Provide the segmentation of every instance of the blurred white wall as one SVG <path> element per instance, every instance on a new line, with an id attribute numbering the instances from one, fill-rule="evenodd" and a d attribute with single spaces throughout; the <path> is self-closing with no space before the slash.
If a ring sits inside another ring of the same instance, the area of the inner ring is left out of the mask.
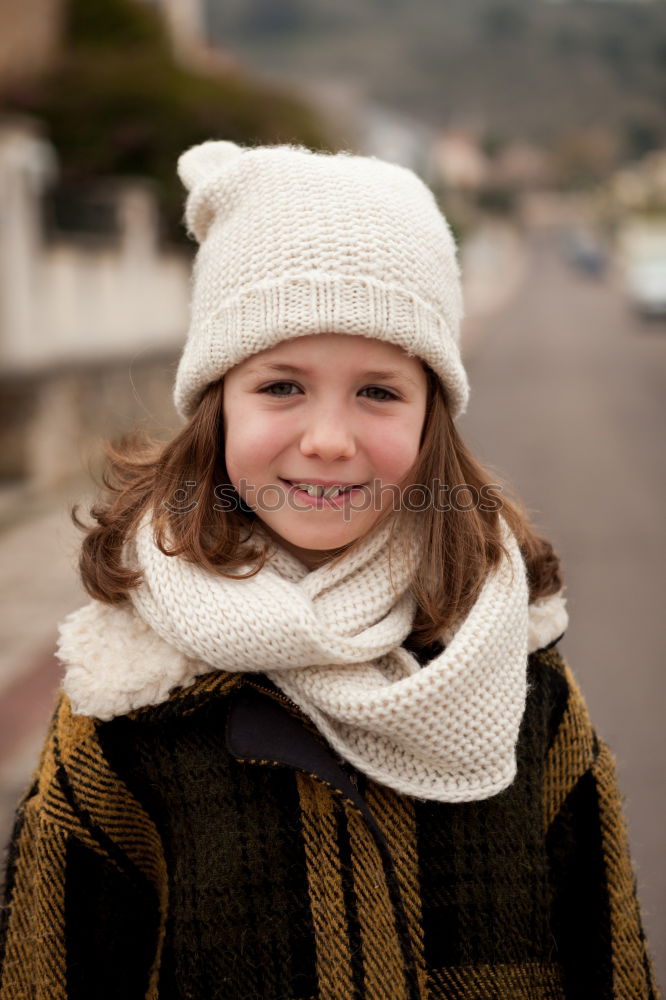
<path id="1" fill-rule="evenodd" d="M 72 236 L 47 239 L 43 229 L 41 198 L 54 175 L 55 155 L 29 122 L 17 121 L 0 125 L 0 365 L 5 373 L 32 371 L 53 365 L 134 355 L 143 351 L 174 348 L 181 344 L 188 320 L 189 284 L 189 260 L 185 254 L 159 247 L 157 211 L 150 187 L 139 181 L 119 182 L 116 187 L 117 238 L 92 245 Z"/>

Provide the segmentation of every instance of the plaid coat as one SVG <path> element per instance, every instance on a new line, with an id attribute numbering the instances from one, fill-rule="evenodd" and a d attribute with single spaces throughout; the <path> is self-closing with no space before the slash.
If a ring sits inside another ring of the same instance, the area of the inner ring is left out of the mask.
<path id="1" fill-rule="evenodd" d="M 60 694 L 34 779 L 19 805 L 8 854 L 0 937 L 0 1000 L 356 1000 L 575 1000 L 652 1000 L 657 994 L 643 934 L 612 758 L 593 730 L 583 699 L 555 645 L 529 656 L 529 698 L 519 737 L 517 777 L 507 790 L 485 801 L 448 805 L 401 796 L 371 781 L 338 758 L 300 711 L 261 675 L 209 673 L 163 702 L 105 722 L 73 714 L 66 694 Z"/>

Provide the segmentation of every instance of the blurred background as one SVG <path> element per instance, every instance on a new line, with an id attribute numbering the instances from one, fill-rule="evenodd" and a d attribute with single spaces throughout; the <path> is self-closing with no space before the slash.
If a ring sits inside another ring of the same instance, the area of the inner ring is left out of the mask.
<path id="1" fill-rule="evenodd" d="M 410 166 L 433 188 L 460 241 L 467 310 L 462 343 L 473 394 L 461 431 L 481 460 L 514 485 L 564 560 L 571 624 L 561 647 L 586 694 L 594 722 L 616 755 L 644 916 L 660 982 L 666 982 L 665 778 L 663 617 L 665 560 L 663 431 L 666 372 L 666 2 L 657 0 L 282 0 L 0 0 L 0 837 L 6 843 L 15 806 L 35 764 L 61 673 L 53 654 L 57 622 L 86 599 L 75 573 L 79 538 L 67 515 L 72 502 L 90 503 L 103 441 L 136 426 L 166 440 L 179 425 L 170 398 L 175 365 L 186 329 L 192 247 L 181 225 L 183 194 L 174 169 L 180 151 L 211 136 L 248 144 L 288 142 L 375 155 Z"/>

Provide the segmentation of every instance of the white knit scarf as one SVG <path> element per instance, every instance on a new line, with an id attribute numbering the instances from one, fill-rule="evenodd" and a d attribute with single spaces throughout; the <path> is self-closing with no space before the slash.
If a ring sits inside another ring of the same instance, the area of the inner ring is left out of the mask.
<path id="1" fill-rule="evenodd" d="M 487 579 L 470 613 L 447 637 L 444 650 L 423 667 L 402 644 L 411 631 L 416 605 L 408 589 L 410 558 L 391 557 L 392 589 L 389 578 L 389 525 L 382 526 L 339 562 L 310 570 L 280 547 L 258 574 L 247 579 L 228 579 L 158 550 L 148 521 L 144 521 L 131 547 L 145 582 L 131 594 L 134 610 L 101 608 L 97 601 L 70 616 L 61 627 L 59 656 L 69 667 L 63 684 L 76 710 L 106 717 L 163 698 L 166 689 L 191 683 L 195 676 L 214 669 L 265 673 L 314 723 L 340 756 L 380 783 L 417 798 L 453 802 L 487 798 L 508 786 L 516 773 L 515 749 L 526 698 L 527 652 L 559 636 L 568 622 L 562 596 L 529 607 L 525 568 L 517 543 L 503 520 L 502 527 L 509 555 Z M 119 632 L 123 630 L 124 655 L 131 658 L 131 669 L 118 663 Z M 109 653 L 113 652 L 115 676 L 109 676 Z M 105 692 L 99 691 L 103 672 Z"/>
<path id="2" fill-rule="evenodd" d="M 454 802 L 487 798 L 510 785 L 516 770 L 515 748 L 526 701 L 526 655 L 560 637 L 569 622 L 561 593 L 528 605 L 525 567 L 516 541 L 503 520 L 503 536 L 509 555 L 487 579 L 471 611 L 459 625 L 442 636 L 446 648 L 423 667 L 402 644 L 411 631 L 416 606 L 408 589 L 410 561 L 416 550 L 410 541 L 403 560 L 392 553 L 389 579 L 389 525 L 376 530 L 356 551 L 312 571 L 280 547 L 255 577 L 231 580 L 159 551 L 147 520 L 126 552 L 144 575 L 144 583 L 131 593 L 133 604 L 111 606 L 93 601 L 69 615 L 61 624 L 57 656 L 66 666 L 63 685 L 75 713 L 107 719 L 165 700 L 171 691 L 212 670 L 265 673 L 311 719 L 340 756 L 380 783 L 417 798 Z"/>

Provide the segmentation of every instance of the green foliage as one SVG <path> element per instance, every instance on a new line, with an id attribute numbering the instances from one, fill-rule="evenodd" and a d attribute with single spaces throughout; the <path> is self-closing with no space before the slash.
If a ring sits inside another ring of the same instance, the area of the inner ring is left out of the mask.
<path id="1" fill-rule="evenodd" d="M 297 141 L 320 146 L 322 137 L 308 114 L 295 100 L 265 90 L 237 77 L 215 80 L 195 76 L 158 58 L 145 56 L 140 60 L 128 60 L 122 50 L 101 60 L 87 53 L 70 59 L 55 81 L 49 81 L 40 93 L 36 109 L 46 120 L 61 158 L 64 183 L 72 185 L 102 175 L 146 175 L 159 181 L 168 215 L 171 235 L 177 232 L 183 193 L 175 174 L 176 156 L 190 145 L 212 137 L 221 137 L 244 144 L 264 142 Z"/>
<path id="2" fill-rule="evenodd" d="M 72 190 L 98 178 L 114 175 L 146 176 L 155 179 L 165 212 L 167 233 L 171 238 L 186 239 L 181 223 L 184 192 L 175 173 L 177 156 L 189 146 L 210 138 L 224 138 L 245 145 L 285 142 L 303 143 L 314 148 L 330 148 L 311 110 L 293 95 L 257 82 L 239 72 L 217 77 L 195 74 L 175 62 L 156 11 L 137 0 L 70 0 L 67 19 L 68 47 L 52 74 L 3 97 L 5 107 L 32 114 L 45 122 L 60 159 L 62 188 Z"/>
<path id="3" fill-rule="evenodd" d="M 112 47 L 116 45 L 139 45 L 165 48 L 166 38 L 157 11 L 146 4 L 132 0 L 69 0 L 65 14 L 65 34 L 71 46 L 90 46 L 96 48 Z"/>

